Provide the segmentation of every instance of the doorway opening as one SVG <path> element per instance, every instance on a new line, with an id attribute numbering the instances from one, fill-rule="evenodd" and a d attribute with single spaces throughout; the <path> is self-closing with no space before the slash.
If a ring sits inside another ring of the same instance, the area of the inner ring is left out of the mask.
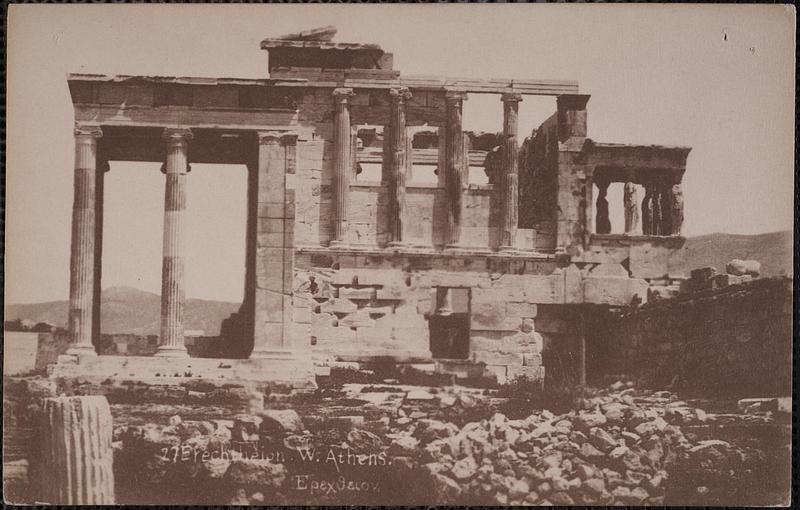
<path id="1" fill-rule="evenodd" d="M 437 287 L 436 292 L 436 309 L 429 319 L 430 350 L 434 358 L 445 359 L 465 359 L 469 358 L 470 308 L 470 292 L 468 288 Z"/>

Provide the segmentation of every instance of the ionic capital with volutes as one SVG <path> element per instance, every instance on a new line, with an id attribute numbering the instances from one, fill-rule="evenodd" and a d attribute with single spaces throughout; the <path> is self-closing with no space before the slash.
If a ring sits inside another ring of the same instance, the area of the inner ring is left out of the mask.
<path id="1" fill-rule="evenodd" d="M 523 97 L 521 93 L 513 92 L 506 92 L 501 95 L 501 101 L 504 103 L 518 103 L 522 101 Z"/>
<path id="2" fill-rule="evenodd" d="M 336 102 L 346 104 L 350 98 L 354 96 L 355 94 L 352 88 L 337 88 L 333 90 L 332 95 Z"/>
<path id="3" fill-rule="evenodd" d="M 97 139 L 101 138 L 103 134 L 101 127 L 97 125 L 90 124 L 76 123 L 74 127 L 74 134 L 77 143 L 96 143 Z"/>
<path id="4" fill-rule="evenodd" d="M 399 87 L 397 88 L 393 88 L 389 90 L 390 97 L 393 102 L 401 104 L 408 100 L 412 97 L 412 93 L 410 91 L 407 87 Z"/>
<path id="5" fill-rule="evenodd" d="M 292 145 L 296 144 L 299 134 L 293 131 L 260 131 L 257 133 L 259 145 L 272 145 L 277 144 L 288 145 Z"/>
<path id="6" fill-rule="evenodd" d="M 193 134 L 191 130 L 187 128 L 165 128 L 162 134 L 162 138 L 166 141 L 168 147 L 175 146 L 187 146 L 189 141 L 193 138 Z"/>
<path id="7" fill-rule="evenodd" d="M 451 88 L 445 90 L 445 101 L 449 104 L 459 104 L 464 101 L 468 99 L 468 95 L 465 89 L 461 89 Z"/>

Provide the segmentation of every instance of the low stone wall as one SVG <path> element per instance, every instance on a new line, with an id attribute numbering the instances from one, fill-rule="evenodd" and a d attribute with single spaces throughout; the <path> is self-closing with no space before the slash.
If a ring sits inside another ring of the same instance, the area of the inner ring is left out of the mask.
<path id="1" fill-rule="evenodd" d="M 154 335 L 116 334 L 103 334 L 98 351 L 100 355 L 143 356 L 153 356 L 158 348 L 158 337 Z M 219 357 L 219 353 L 224 351 L 223 346 L 224 338 L 217 336 L 187 337 L 186 337 L 185 345 L 190 356 L 195 357 Z"/>
<path id="2" fill-rule="evenodd" d="M 64 353 L 68 347 L 69 341 L 67 332 L 59 331 L 52 333 L 22 332 L 4 332 L 4 351 L 3 372 L 5 376 L 17 375 L 44 370 L 48 364 L 54 363 L 59 355 Z"/>
<path id="3" fill-rule="evenodd" d="M 792 280 L 787 278 L 757 280 L 737 285 L 683 294 L 677 298 L 651 303 L 634 310 L 607 316 L 605 330 L 589 332 L 589 372 L 596 375 L 622 373 L 638 376 L 649 387 L 662 387 L 672 384 L 686 392 L 714 395 L 746 396 L 787 395 L 791 393 L 792 354 Z"/>

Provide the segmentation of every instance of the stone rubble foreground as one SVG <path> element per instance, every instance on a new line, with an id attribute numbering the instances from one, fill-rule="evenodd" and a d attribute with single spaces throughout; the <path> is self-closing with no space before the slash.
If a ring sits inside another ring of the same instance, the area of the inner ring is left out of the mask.
<path id="1" fill-rule="evenodd" d="M 363 485 L 391 482 L 383 487 L 415 487 L 413 493 L 385 492 L 356 494 L 345 490 L 345 477 L 323 486 L 311 500 L 321 503 L 393 503 L 529 505 L 620 505 L 707 504 L 723 500 L 732 483 L 751 479 L 765 460 L 762 450 L 717 439 L 698 440 L 681 428 L 729 423 L 771 424 L 776 420 L 771 412 L 740 415 L 706 413 L 666 391 L 646 392 L 618 383 L 582 399 L 580 409 L 557 415 L 544 409 L 515 420 L 498 411 L 460 426 L 456 423 L 484 411 L 494 398 L 473 390 L 449 388 L 431 389 L 345 385 L 346 398 L 364 398 L 365 408 L 382 410 L 382 417 L 365 421 L 363 416 L 330 417 L 326 427 L 306 427 L 315 417 L 302 418 L 293 410 L 267 410 L 261 416 L 237 415 L 231 420 L 208 422 L 183 421 L 176 415 L 166 427 L 151 424 L 119 428 L 115 432 L 120 465 L 131 466 L 125 452 L 152 453 L 141 467 L 148 481 L 158 484 L 170 480 L 184 484 L 216 480 L 231 492 L 227 504 L 291 503 L 298 500 L 300 483 L 296 478 L 304 467 L 279 458 L 213 459 L 186 464 L 182 473 L 175 474 L 177 464 L 157 454 L 163 447 L 188 445 L 199 450 L 230 447 L 231 442 L 249 442 L 273 453 L 277 444 L 287 453 L 312 444 L 319 448 L 334 446 L 361 454 L 380 453 L 388 467 L 371 472 L 378 478 Z"/>

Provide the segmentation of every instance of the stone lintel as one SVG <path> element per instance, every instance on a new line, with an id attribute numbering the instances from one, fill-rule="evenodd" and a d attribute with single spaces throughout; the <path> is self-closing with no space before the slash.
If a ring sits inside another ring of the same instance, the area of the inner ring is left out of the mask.
<path id="1" fill-rule="evenodd" d="M 468 99 L 468 95 L 466 90 L 462 88 L 449 88 L 445 90 L 445 100 L 449 103 L 455 103 L 466 100 Z"/>
<path id="2" fill-rule="evenodd" d="M 536 261 L 553 261 L 557 259 L 556 254 L 543 253 L 527 250 L 516 249 L 516 251 L 502 252 L 491 251 L 488 247 L 471 248 L 462 246 L 455 246 L 448 250 L 438 250 L 430 246 L 426 246 L 410 244 L 410 245 L 382 248 L 372 245 L 323 246 L 307 245 L 299 245 L 294 248 L 299 253 L 332 255 L 356 255 L 401 256 L 446 257 L 475 257 L 497 259 L 520 259 Z"/>

